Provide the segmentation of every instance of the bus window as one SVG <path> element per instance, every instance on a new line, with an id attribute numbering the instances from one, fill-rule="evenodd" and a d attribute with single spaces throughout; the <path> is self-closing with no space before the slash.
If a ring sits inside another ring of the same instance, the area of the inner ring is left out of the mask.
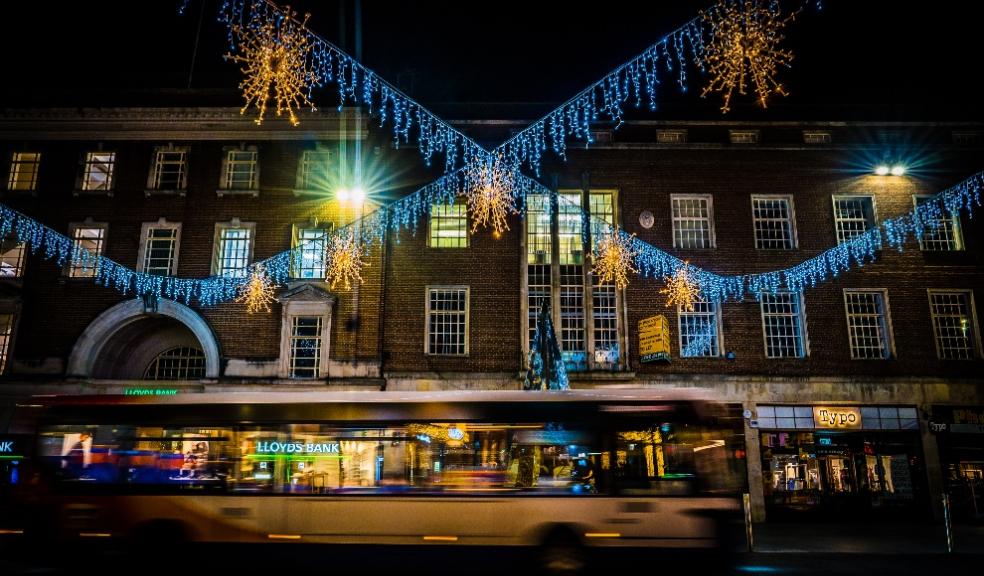
<path id="1" fill-rule="evenodd" d="M 621 494 L 632 495 L 680 495 L 702 492 L 734 493 L 741 490 L 744 468 L 742 438 L 727 430 L 718 430 L 701 426 L 661 423 L 620 431 L 616 433 L 614 478 Z"/>
<path id="2" fill-rule="evenodd" d="M 227 477 L 231 458 L 231 430 L 210 428 L 169 428 L 100 425 L 96 426 L 49 426 L 40 431 L 40 457 L 46 470 L 56 479 L 75 484 L 117 484 L 191 486 L 221 486 Z"/>

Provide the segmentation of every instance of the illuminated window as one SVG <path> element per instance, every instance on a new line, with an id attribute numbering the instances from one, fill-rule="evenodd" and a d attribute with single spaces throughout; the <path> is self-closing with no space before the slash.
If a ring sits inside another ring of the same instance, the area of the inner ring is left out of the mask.
<path id="1" fill-rule="evenodd" d="M 752 205 L 755 245 L 757 249 L 792 249 L 796 247 L 796 238 L 792 206 L 792 198 L 788 196 L 752 196 Z"/>
<path id="2" fill-rule="evenodd" d="M 888 359 L 891 355 L 892 351 L 887 309 L 886 294 L 883 290 L 874 291 L 868 290 L 845 290 L 844 294 L 852 359 Z"/>
<path id="3" fill-rule="evenodd" d="M 294 378 L 319 378 L 321 374 L 322 330 L 324 320 L 322 316 L 292 316 L 291 321 L 289 377 Z"/>
<path id="4" fill-rule="evenodd" d="M 976 333 L 976 321 L 972 293 L 968 291 L 945 291 L 929 290 L 929 297 L 938 357 L 942 359 L 973 359 L 979 357 Z"/>
<path id="5" fill-rule="evenodd" d="M 332 156 L 330 151 L 320 150 L 305 150 L 300 157 L 297 180 L 297 188 L 303 190 L 321 190 L 328 191 L 330 184 L 334 179 L 329 179 L 329 169 L 331 165 Z"/>
<path id="6" fill-rule="evenodd" d="M 172 348 L 161 353 L 148 365 L 144 375 L 144 379 L 155 380 L 191 380 L 204 378 L 206 359 L 204 352 L 199 348 L 183 346 Z"/>
<path id="7" fill-rule="evenodd" d="M 674 243 L 674 248 L 687 249 L 699 249 L 714 248 L 715 244 L 713 221 L 712 199 L 710 195 L 692 195 L 672 194 L 671 198 L 672 214 L 672 224 Z"/>
<path id="8" fill-rule="evenodd" d="M 721 355 L 720 310 L 719 303 L 702 300 L 694 300 L 694 311 L 688 311 L 678 306 L 678 324 L 680 351 L 680 357 L 717 357 Z"/>
<path id="9" fill-rule="evenodd" d="M 98 268 L 98 257 L 104 255 L 106 236 L 108 226 L 105 224 L 83 223 L 70 225 L 69 234 L 73 244 L 73 252 L 84 250 L 89 256 L 85 259 L 75 260 L 68 265 L 68 276 L 78 278 L 90 278 L 96 275 Z"/>
<path id="10" fill-rule="evenodd" d="M 527 214 L 525 219 L 527 252 L 526 282 L 527 344 L 534 338 L 540 311 L 545 301 L 549 300 L 554 314 L 556 334 L 567 370 L 612 369 L 619 367 L 620 359 L 618 311 L 620 296 L 612 283 L 601 284 L 586 268 L 585 225 L 582 209 L 592 213 L 591 235 L 607 233 L 607 225 L 615 224 L 615 195 L 614 191 L 592 190 L 586 195 L 579 191 L 561 191 L 557 197 L 557 210 L 552 214 L 549 195 L 530 195 L 527 200 Z M 557 233 L 555 238 L 550 231 L 555 225 Z"/>
<path id="11" fill-rule="evenodd" d="M 938 218 L 930 220 L 926 216 L 920 219 L 927 224 L 923 229 L 922 235 L 919 239 L 920 251 L 957 251 L 964 250 L 959 215 L 955 214 L 948 214 L 944 209 Z M 916 207 L 934 202 L 934 196 L 913 196 Z"/>
<path id="12" fill-rule="evenodd" d="M 687 130 L 658 130 L 656 135 L 657 137 L 657 143 L 662 144 L 683 144 L 687 142 Z"/>
<path id="13" fill-rule="evenodd" d="M 332 229 L 331 222 L 325 226 L 319 226 L 303 227 L 295 226 L 292 242 L 293 253 L 291 271 L 291 278 L 314 279 L 324 279 L 326 275 L 326 255 L 327 239 Z"/>
<path id="14" fill-rule="evenodd" d="M 229 223 L 216 223 L 215 228 L 215 242 L 212 272 L 216 275 L 235 277 L 246 277 L 248 273 L 247 267 L 251 261 L 252 253 L 253 233 L 255 229 L 255 223 L 243 223 L 235 220 Z"/>
<path id="15" fill-rule="evenodd" d="M 432 204 L 430 213 L 428 245 L 433 248 L 464 248 L 468 246 L 468 228 L 467 205 L 461 202 Z"/>
<path id="16" fill-rule="evenodd" d="M 113 183 L 115 164 L 115 152 L 110 152 L 98 151 L 96 152 L 87 152 L 85 158 L 83 169 L 81 185 L 81 189 L 85 191 L 109 191 L 113 189 Z"/>
<path id="17" fill-rule="evenodd" d="M 872 196 L 834 196 L 833 201 L 836 235 L 839 244 L 849 242 L 862 235 L 868 230 L 875 226 L 874 200 Z"/>
<path id="18" fill-rule="evenodd" d="M 237 190 L 244 191 L 258 189 L 258 172 L 257 151 L 255 146 L 243 148 L 227 149 L 223 164 L 222 188 L 226 190 Z"/>
<path id="19" fill-rule="evenodd" d="M 13 152 L 9 172 L 7 190 L 30 191 L 36 190 L 38 176 L 41 157 L 41 153 L 31 152 Z"/>
<path id="20" fill-rule="evenodd" d="M 825 131 L 803 131 L 803 138 L 804 144 L 813 145 L 827 145 L 832 143 L 832 136 L 831 132 Z"/>
<path id="21" fill-rule="evenodd" d="M 21 277 L 23 272 L 25 248 L 25 244 L 16 242 L 12 240 L 4 240 L 0 245 L 0 277 Z"/>
<path id="22" fill-rule="evenodd" d="M 141 248 L 141 257 L 138 263 L 138 270 L 149 274 L 162 275 L 176 275 L 176 270 L 181 228 L 181 223 L 168 223 L 163 220 L 153 223 L 144 223 L 142 227 Z"/>
<path id="23" fill-rule="evenodd" d="M 8 357 L 13 325 L 13 316 L 9 314 L 0 314 L 0 374 L 4 373 Z"/>
<path id="24" fill-rule="evenodd" d="M 766 356 L 768 358 L 801 358 L 806 356 L 805 319 L 802 310 L 802 298 L 800 294 L 788 292 L 779 292 L 774 294 L 764 293 L 760 295 L 760 302 L 762 317 Z"/>
<path id="25" fill-rule="evenodd" d="M 465 287 L 427 287 L 427 298 L 426 353 L 436 355 L 468 355 L 469 334 L 468 323 L 469 302 L 469 289 Z"/>
<path id="26" fill-rule="evenodd" d="M 151 190 L 184 190 L 187 186 L 187 162 L 188 148 L 182 147 L 167 146 L 165 147 L 156 147 L 154 155 L 154 161 L 148 186 Z"/>

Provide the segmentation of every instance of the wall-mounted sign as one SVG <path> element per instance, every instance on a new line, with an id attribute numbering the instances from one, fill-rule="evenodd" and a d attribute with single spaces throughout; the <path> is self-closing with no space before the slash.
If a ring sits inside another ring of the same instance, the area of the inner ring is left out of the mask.
<path id="1" fill-rule="evenodd" d="M 825 429 L 861 429 L 861 416 L 859 407 L 825 406 L 813 406 L 814 423 L 816 428 Z"/>
<path id="2" fill-rule="evenodd" d="M 932 410 L 932 419 L 929 424 L 930 430 L 934 432 L 945 432 L 969 434 L 984 434 L 984 407 L 978 406 L 964 406 L 960 407 L 946 406 L 934 406 Z"/>
<path id="3" fill-rule="evenodd" d="M 640 359 L 642 363 L 670 360 L 670 337 L 668 323 L 665 316 L 659 315 L 640 320 L 638 324 Z"/>
<path id="4" fill-rule="evenodd" d="M 6 454 L 8 455 L 14 453 L 14 440 L 4 440 L 0 439 L 0 455 Z"/>
<path id="5" fill-rule="evenodd" d="M 258 441 L 256 447 L 256 454 L 297 454 L 301 455 L 316 454 L 340 454 L 340 444 L 336 442 L 313 443 L 293 442 L 263 441 Z"/>
<path id="6" fill-rule="evenodd" d="M 134 388 L 130 387 L 128 388 L 124 388 L 124 395 L 133 396 L 173 396 L 178 394 L 178 389 L 172 388 Z"/>

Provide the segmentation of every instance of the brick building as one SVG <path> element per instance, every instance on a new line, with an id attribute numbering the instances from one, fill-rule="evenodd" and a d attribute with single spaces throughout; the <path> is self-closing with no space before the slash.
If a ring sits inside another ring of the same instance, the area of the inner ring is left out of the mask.
<path id="1" fill-rule="evenodd" d="M 596 133 L 596 144 L 543 167 L 544 181 L 560 191 L 559 211 L 545 210 L 546 198 L 530 198 L 526 217 L 513 216 L 500 238 L 484 230 L 473 235 L 464 205 L 438 207 L 411 232 L 390 233 L 370 251 L 362 282 L 350 290 L 329 289 L 317 250 L 301 261 L 270 312 L 249 315 L 235 302 L 200 308 L 165 299 L 149 303 L 92 283 L 91 271 L 56 264 L 9 241 L 3 245 L 0 295 L 0 365 L 3 369 L 2 397 L 11 400 L 32 393 L 112 393 L 162 383 L 185 394 L 203 391 L 514 389 L 521 387 L 534 319 L 544 299 L 549 299 L 573 387 L 700 388 L 716 399 L 744 404 L 750 492 L 757 516 L 860 509 L 927 515 L 946 486 L 953 492 L 984 474 L 982 349 L 974 302 L 984 288 L 981 226 L 969 218 L 950 221 L 901 253 L 884 250 L 875 262 L 799 294 L 780 294 L 726 303 L 702 302 L 690 313 L 667 307 L 658 280 L 635 278 L 623 292 L 594 282 L 581 233 L 581 209 L 719 275 L 788 268 L 913 207 L 922 195 L 934 194 L 978 172 L 984 126 L 976 123 L 631 121 L 616 133 Z M 226 273 L 358 220 L 377 206 L 411 192 L 440 174 L 424 169 L 415 150 L 394 150 L 388 137 L 352 111 L 314 114 L 295 129 L 276 121 L 258 127 L 231 108 L 7 109 L 0 117 L 2 202 L 128 267 L 192 279 Z M 641 362 L 637 323 L 654 315 L 666 315 L 673 341 L 670 363 Z M 522 119 L 482 124 L 488 138 L 527 126 Z M 851 416 L 851 426 L 830 431 L 820 413 Z M 370 197 L 362 204 L 339 193 L 363 181 Z M 905 175 L 876 175 L 874 166 L 906 164 Z M 695 350 L 686 345 L 700 333 L 709 339 Z M 967 511 L 981 501 L 961 501 Z"/>

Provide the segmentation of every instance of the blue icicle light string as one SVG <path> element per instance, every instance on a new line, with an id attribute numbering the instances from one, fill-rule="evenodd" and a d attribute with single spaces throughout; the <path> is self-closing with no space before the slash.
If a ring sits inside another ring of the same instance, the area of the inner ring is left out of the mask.
<path id="1" fill-rule="evenodd" d="M 456 173 L 429 185 L 417 192 L 368 215 L 357 224 L 353 223 L 235 271 L 231 275 L 192 279 L 154 275 L 137 272 L 102 255 L 95 255 L 81 248 L 68 237 L 13 209 L 0 203 L 0 239 L 10 236 L 18 242 L 27 244 L 32 253 L 38 253 L 60 265 L 95 270 L 94 282 L 115 289 L 123 294 L 152 295 L 210 307 L 234 299 L 256 265 L 262 265 L 275 285 L 285 285 L 291 278 L 290 271 L 300 263 L 305 248 L 325 245 L 332 236 L 359 229 L 359 240 L 365 248 L 382 241 L 388 231 L 396 234 L 405 229 L 413 231 L 417 221 L 430 211 L 433 204 L 453 202 L 461 174 Z M 941 192 L 902 215 L 888 219 L 858 237 L 793 266 L 781 270 L 739 275 L 719 275 L 690 264 L 689 272 L 701 289 L 702 297 L 710 301 L 742 300 L 747 295 L 784 291 L 800 292 L 875 260 L 880 249 L 891 248 L 901 251 L 908 242 L 936 229 L 943 221 L 964 214 L 972 218 L 974 208 L 980 207 L 984 176 L 981 172 Z M 624 231 L 620 231 L 631 243 L 636 255 L 635 263 L 641 277 L 663 280 L 672 276 L 684 261 Z M 553 195 L 552 191 L 531 178 L 518 174 L 517 187 L 525 205 L 528 195 Z M 590 226 L 582 226 L 596 238 L 611 229 L 608 223 L 592 216 Z M 582 219 L 589 215 L 581 210 Z"/>

